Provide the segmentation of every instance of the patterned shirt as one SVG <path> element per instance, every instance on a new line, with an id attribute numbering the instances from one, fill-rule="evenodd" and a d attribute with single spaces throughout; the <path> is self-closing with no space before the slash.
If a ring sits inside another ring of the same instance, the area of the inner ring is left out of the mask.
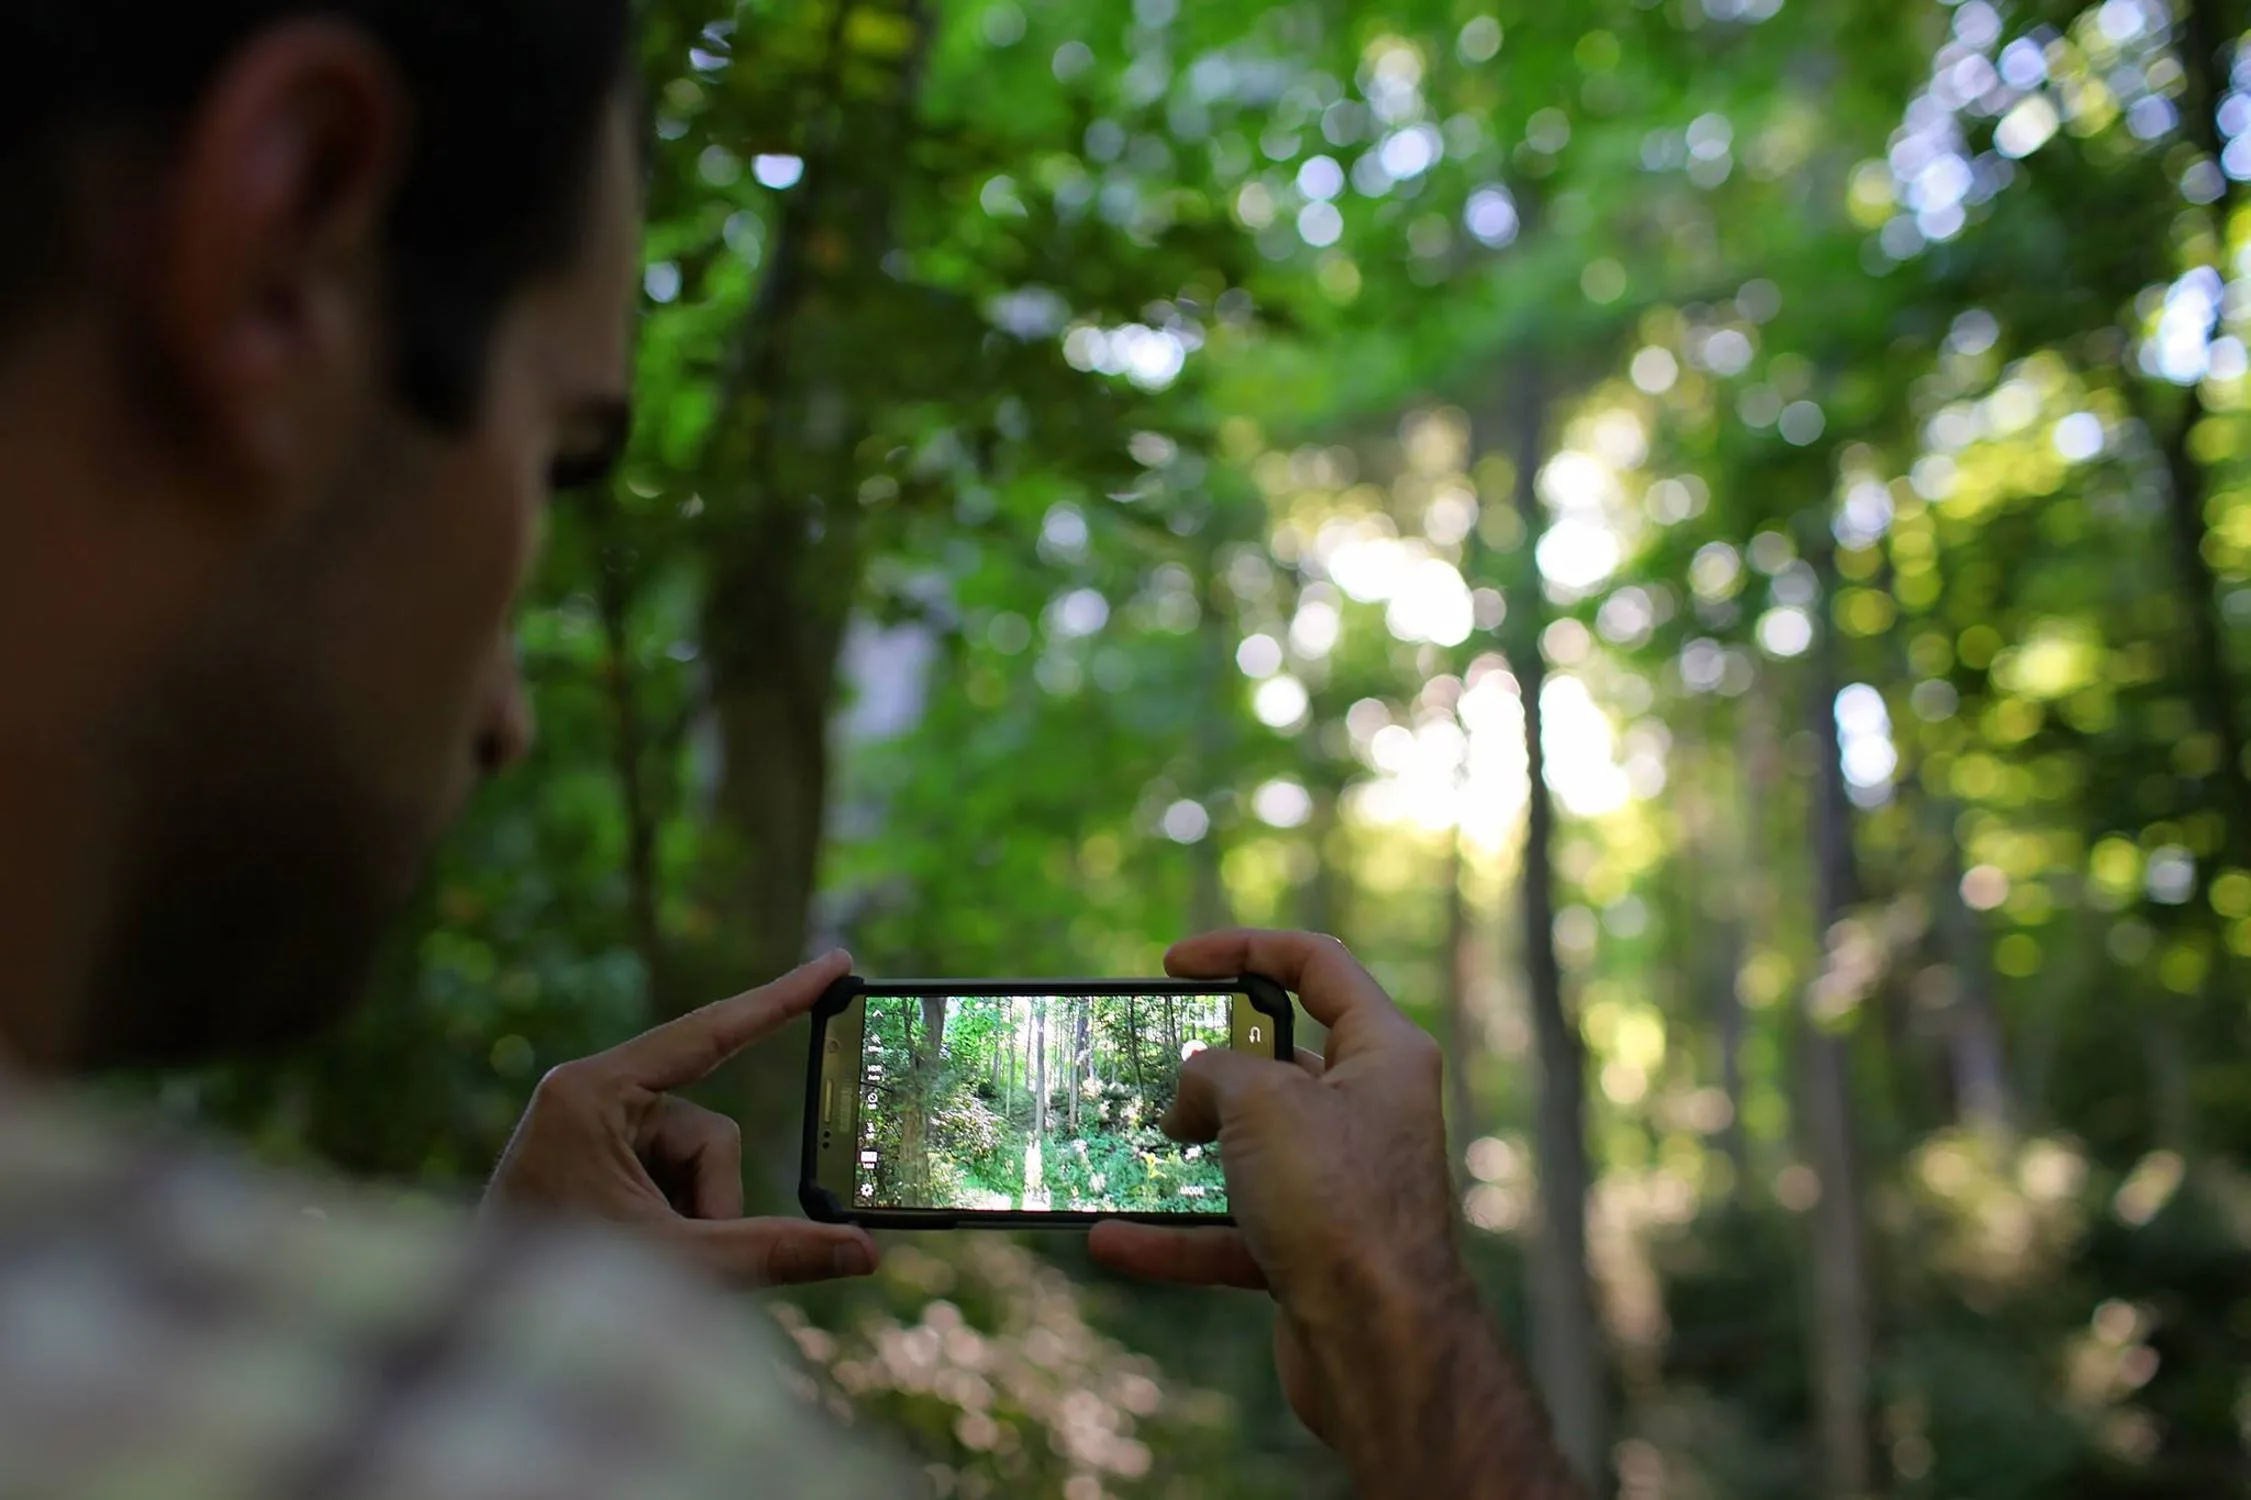
<path id="1" fill-rule="evenodd" d="M 793 1386 L 780 1346 L 749 1307 L 631 1243 L 600 1232 L 479 1224 L 460 1213 L 272 1175 L 217 1153 L 154 1140 L 64 1105 L 12 1099 L 0 1105 L 0 1500 L 782 1500 L 911 1495 L 920 1488 L 821 1415 Z"/>

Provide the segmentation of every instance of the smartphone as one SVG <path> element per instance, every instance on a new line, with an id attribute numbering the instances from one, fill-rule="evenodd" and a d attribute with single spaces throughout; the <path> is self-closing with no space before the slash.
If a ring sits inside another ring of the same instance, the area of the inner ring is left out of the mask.
<path id="1" fill-rule="evenodd" d="M 1216 1146 L 1181 1146 L 1157 1128 L 1176 1093 L 1181 1064 L 1198 1050 L 1219 1046 L 1287 1062 L 1291 1057 L 1291 1001 L 1277 984 L 1255 976 L 1221 981 L 926 981 L 880 984 L 849 976 L 833 985 L 814 1010 L 800 1198 L 813 1219 L 882 1228 L 1061 1227 L 1117 1218 L 1174 1223 L 1231 1223 Z"/>

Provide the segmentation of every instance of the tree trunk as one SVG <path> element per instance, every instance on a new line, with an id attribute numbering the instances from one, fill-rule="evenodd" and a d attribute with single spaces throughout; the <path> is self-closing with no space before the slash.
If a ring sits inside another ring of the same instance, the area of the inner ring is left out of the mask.
<path id="1" fill-rule="evenodd" d="M 1521 892 L 1522 939 L 1536 1043 L 1538 1085 L 1535 1139 L 1540 1209 L 1533 1259 L 1532 1364 L 1562 1447 L 1583 1480 L 1599 1489 L 1607 1453 L 1604 1363 L 1587 1262 L 1586 1216 L 1591 1176 L 1584 1135 L 1586 1058 L 1583 1040 L 1564 1002 L 1562 975 L 1554 944 L 1553 851 L 1556 809 L 1546 781 L 1540 698 L 1546 674 L 1539 640 L 1546 612 L 1535 558 L 1546 520 L 1536 486 L 1545 453 L 1546 400 L 1538 378 L 1528 373 L 1520 384 L 1516 415 L 1517 508 L 1523 524 L 1522 574 L 1510 614 L 1507 655 L 1522 694 L 1527 742 L 1529 797 Z"/>
<path id="2" fill-rule="evenodd" d="M 1125 1008 L 1128 1050 L 1133 1078 L 1136 1103 L 1147 1101 L 1147 1090 L 1142 1053 L 1142 1043 L 1138 1027 L 1139 1003 L 1129 1003 Z"/>
<path id="3" fill-rule="evenodd" d="M 2214 736 L 2219 752 L 2217 799 L 2228 817 L 2228 848 L 2238 863 L 2251 863 L 2251 780 L 2247 780 L 2245 745 L 2237 714 L 2235 685 L 2226 652 L 2226 628 L 2220 614 L 2216 579 L 2203 551 L 2206 536 L 2204 471 L 2189 451 L 2190 434 L 2204 415 L 2200 396 L 2193 390 L 2186 395 L 2184 410 L 2163 442 L 2168 481 L 2167 521 L 2180 597 L 2189 630 L 2186 676 L 2206 732 Z"/>
<path id="4" fill-rule="evenodd" d="M 1738 990 L 1744 957 L 1744 934 L 1740 922 L 1730 922 L 1714 934 L 1714 958 L 1707 981 L 1710 1011 L 1713 1015 L 1719 1052 L 1720 1086 L 1727 1102 L 1727 1121 L 1721 1132 L 1721 1147 L 1735 1178 L 1729 1195 L 1736 1204 L 1743 1205 L 1753 1170 L 1743 1116 L 1746 1092 L 1742 1060 L 1747 1031 L 1745 1010 Z"/>
<path id="5" fill-rule="evenodd" d="M 801 575 L 815 568 L 813 550 L 775 534 L 777 527 L 720 561 L 705 622 L 706 656 L 712 667 L 714 708 L 725 749 L 717 818 L 733 848 L 735 901 L 729 905 L 727 920 L 752 975 L 762 979 L 792 967 L 803 952 L 817 876 L 828 784 L 827 728 L 835 703 L 835 680 L 850 600 L 831 584 L 806 582 Z"/>
<path id="6" fill-rule="evenodd" d="M 1312 813 L 1305 832 L 1314 858 L 1313 876 L 1300 891 L 1300 919 L 1306 931 L 1339 936 L 1344 925 L 1341 895 L 1342 877 L 1332 845 L 1339 834 L 1338 800 L 1340 789 L 1331 785 L 1312 788 Z"/>
<path id="7" fill-rule="evenodd" d="M 629 549 L 605 535 L 600 562 L 598 604 L 604 628 L 606 651 L 603 674 L 613 710 L 614 730 L 613 763 L 625 819 L 628 920 L 634 946 L 643 966 L 648 1007 L 652 1020 L 673 1014 L 659 913 L 655 851 L 656 817 L 649 804 L 642 759 L 646 744 L 635 681 L 630 630 L 633 592 Z M 598 514 L 606 532 L 619 525 L 616 505 L 605 496 Z"/>
<path id="8" fill-rule="evenodd" d="M 1206 526 L 1206 545 L 1201 551 L 1199 647 L 1196 715 L 1193 736 L 1198 795 L 1212 822 L 1192 851 L 1192 883 L 1188 921 L 1192 934 L 1217 931 L 1229 926 L 1229 904 L 1224 881 L 1224 853 L 1220 830 L 1220 793 L 1226 788 L 1231 769 L 1227 740 L 1234 712 L 1235 677 L 1229 613 L 1217 567 L 1217 526 Z"/>
<path id="9" fill-rule="evenodd" d="M 681 976 L 679 1003 L 723 994 L 794 967 L 807 944 L 828 792 L 828 736 L 842 641 L 861 573 L 856 448 L 874 414 L 843 401 L 851 382 L 839 366 L 861 284 L 873 283 L 892 234 L 891 176 L 856 169 L 871 154 L 903 150 L 917 127 L 916 99 L 931 17 L 910 0 L 897 11 L 911 38 L 880 87 L 845 89 L 848 7 L 840 7 L 828 32 L 820 96 L 807 112 L 804 182 L 789 195 L 755 304 L 729 354 L 714 440 L 703 460 L 702 494 L 709 507 L 697 550 L 711 560 L 702 624 L 712 714 L 721 747 L 711 858 L 698 891 L 724 933 L 695 974 Z M 753 1206 L 787 1200 L 794 1172 L 803 1022 L 731 1064 L 716 1085 L 749 1141 L 771 1144 L 750 1158 L 749 1196 Z"/>
<path id="10" fill-rule="evenodd" d="M 844 598 L 801 599 L 806 588 L 833 586 L 802 584 L 798 548 L 752 545 L 721 559 L 705 624 L 706 660 L 711 664 L 713 703 L 724 745 L 722 779 L 717 798 L 719 864 L 715 890 L 706 898 L 723 913 L 730 936 L 713 960 L 726 965 L 701 986 L 718 994 L 764 981 L 792 968 L 803 957 L 818 869 L 828 783 L 827 732 L 846 611 Z M 746 1140 L 786 1147 L 792 1140 L 805 1024 L 801 1023 L 729 1065 L 724 1108 L 741 1122 Z M 788 1172 L 793 1150 L 766 1152 L 768 1172 Z"/>
<path id="11" fill-rule="evenodd" d="M 891 1173 L 892 1181 L 902 1187 L 910 1200 L 919 1200 L 926 1184 L 926 1136 L 919 1046 L 913 1013 L 902 1016 L 905 1049 L 909 1062 L 907 1075 L 898 1091 L 900 1122 L 900 1151 Z"/>
<path id="12" fill-rule="evenodd" d="M 2191 1067 L 2180 1018 L 2169 999 L 2145 1008 L 2139 1028 L 2144 1042 L 2151 1106 L 2150 1121 L 2156 1144 L 2187 1159 L 2194 1157 L 2196 1142 L 2196 1121 L 2191 1099 Z"/>
<path id="13" fill-rule="evenodd" d="M 1069 1070 L 1068 1132 L 1074 1139 L 1079 1135 L 1081 1099 L 1084 1079 L 1090 1072 L 1089 1056 L 1090 1028 L 1089 1000 L 1084 996 L 1075 998 L 1073 1005 L 1073 1042 Z"/>
<path id="14" fill-rule="evenodd" d="M 1480 1133 L 1473 1087 L 1473 1066 L 1477 1055 L 1479 1031 L 1470 1015 L 1475 936 L 1464 891 L 1465 864 L 1459 828 L 1450 836 L 1444 885 L 1446 896 L 1445 1013 L 1447 1101 L 1452 1120 L 1453 1159 L 1459 1176 L 1469 1145 Z"/>
<path id="15" fill-rule="evenodd" d="M 1874 1453 L 1869 1419 L 1870 1375 L 1873 1358 L 1873 1311 L 1855 1132 L 1852 1070 L 1846 1033 L 1831 1029 L 1812 1009 L 1814 990 L 1809 984 L 1799 1022 L 1799 1107 L 1803 1138 L 1820 1187 L 1812 1218 L 1815 1301 L 1813 1378 L 1819 1446 L 1820 1493 L 1829 1500 L 1856 1500 L 1872 1492 Z M 1808 721 L 1818 752 L 1813 801 L 1816 864 L 1816 932 L 1827 935 L 1859 901 L 1858 875 L 1835 709 L 1839 689 L 1834 628 L 1824 627 L 1814 655 Z M 1834 596 L 1834 568 L 1821 568 L 1824 596 Z"/>
<path id="16" fill-rule="evenodd" d="M 1704 1015 L 1708 1018 L 1718 1051 L 1719 1084 L 1727 1104 L 1727 1119 L 1719 1134 L 1722 1151 L 1731 1168 L 1730 1201 L 1742 1207 L 1751 1181 L 1751 1161 L 1743 1118 L 1745 1099 L 1742 1057 L 1747 1031 L 1745 1011 L 1738 988 L 1744 963 L 1747 913 L 1740 890 L 1750 874 L 1743 830 L 1748 798 L 1740 794 L 1747 757 L 1739 751 L 1732 766 L 1709 737 L 1698 735 L 1690 756 L 1681 758 L 1692 786 L 1701 825 L 1687 855 L 1687 872 L 1694 888 L 1687 901 L 1687 925 L 1702 934 L 1696 968 Z"/>
<path id="17" fill-rule="evenodd" d="M 2169 484 L 2168 524 L 2177 575 L 2190 626 L 2188 678 L 2207 732 L 2215 736 L 2220 754 L 2218 797 L 2228 818 L 2226 849 L 2236 866 L 2251 865 L 2251 765 L 2247 765 L 2234 674 L 2227 658 L 2227 631 L 2217 594 L 2217 580 L 2203 550 L 2207 537 L 2205 473 L 2190 451 L 2191 434 L 2207 413 L 2200 386 L 2184 390 L 2182 411 L 2161 439 Z M 2245 21 L 2240 5 L 2192 0 L 2180 10 L 2180 51 L 2187 79 L 2180 103 L 2183 134 L 2217 166 L 2223 150 L 2216 114 L 2219 103 L 2230 92 L 2232 53 Z M 2232 192 L 2221 200 L 2212 227 L 2223 243 Z M 2141 402 L 2145 425 L 2157 434 L 2146 399 Z M 2173 275 L 2169 269 L 2153 268 L 2153 276 Z"/>
<path id="18" fill-rule="evenodd" d="M 1935 894 L 1941 947 L 1954 980 L 1943 1018 L 1949 1077 L 1959 1120 L 1972 1128 L 2006 1142 L 2014 1133 L 2017 1112 L 2009 1079 L 2003 1029 L 1996 998 L 1988 935 L 1961 895 L 1963 870 L 1949 803 L 1933 802 L 1929 813 L 1933 835 L 1942 851 Z"/>
<path id="19" fill-rule="evenodd" d="M 1222 850 L 1216 827 L 1192 848 L 1193 884 L 1189 919 L 1190 935 L 1221 931 L 1229 925 L 1229 906 L 1224 887 Z"/>
<path id="20" fill-rule="evenodd" d="M 1342 786 L 1316 781 L 1311 787 L 1313 806 L 1306 833 L 1314 860 L 1313 874 L 1300 891 L 1300 922 L 1304 930 L 1350 941 L 1346 934 L 1350 914 L 1346 911 L 1349 876 L 1341 866 L 1339 801 Z M 1310 1016 L 1299 1014 L 1293 1045 L 1301 1050 L 1318 1054 L 1326 1051 L 1327 1030 Z"/>
<path id="21" fill-rule="evenodd" d="M 1032 1069 L 1034 1084 L 1034 1137 L 1044 1143 L 1048 1129 L 1049 1093 L 1047 1027 L 1047 1001 L 1036 998 L 1033 1002 L 1033 1043 L 1034 1055 Z"/>
<path id="22" fill-rule="evenodd" d="M 931 1188 L 928 1138 L 938 1099 L 943 1063 L 943 1049 L 947 1020 L 947 1005 L 944 997 L 924 997 L 921 1006 L 922 1029 L 919 1041 L 913 1044 L 910 1119 L 914 1129 L 914 1148 L 907 1161 L 917 1193 L 928 1194 Z"/>
<path id="23" fill-rule="evenodd" d="M 1078 1022 L 1077 1047 L 1079 1058 L 1079 1075 L 1087 1082 L 1092 1082 L 1095 1075 L 1095 1062 L 1098 1040 L 1093 1021 L 1095 1007 L 1092 998 L 1081 998 Z"/>

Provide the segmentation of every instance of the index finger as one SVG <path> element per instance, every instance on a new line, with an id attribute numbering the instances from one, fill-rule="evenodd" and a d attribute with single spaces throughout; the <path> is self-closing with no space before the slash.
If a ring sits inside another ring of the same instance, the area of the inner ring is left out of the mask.
<path id="1" fill-rule="evenodd" d="M 802 967 L 764 987 L 702 1007 L 608 1051 L 597 1060 L 602 1067 L 645 1089 L 663 1093 L 701 1080 L 746 1047 L 778 1031 L 790 1021 L 810 1010 L 832 983 L 850 973 L 852 959 L 840 949 Z"/>
<path id="2" fill-rule="evenodd" d="M 1167 971 L 1175 977 L 1204 979 L 1254 975 L 1270 979 L 1298 995 L 1307 1013 L 1332 1030 L 1354 1031 L 1389 1025 L 1411 1026 L 1390 997 L 1342 943 L 1333 937 L 1297 932 L 1238 930 L 1189 939 L 1170 949 L 1165 960 Z"/>

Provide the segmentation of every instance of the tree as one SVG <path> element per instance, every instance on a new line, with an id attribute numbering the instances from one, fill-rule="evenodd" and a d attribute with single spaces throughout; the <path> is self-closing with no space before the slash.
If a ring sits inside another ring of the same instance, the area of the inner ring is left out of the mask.
<path id="1" fill-rule="evenodd" d="M 1067 1083 L 1069 1091 L 1068 1130 L 1075 1137 L 1080 1131 L 1080 1111 L 1086 1083 L 1091 1081 L 1093 1066 L 1090 1007 L 1087 997 L 1082 996 L 1075 999 L 1073 1006 L 1073 1034 Z"/>
<path id="2" fill-rule="evenodd" d="M 920 1001 L 920 1032 L 910 1031 L 908 1052 L 912 1062 L 902 1122 L 902 1155 L 910 1191 L 922 1202 L 935 1188 L 931 1177 L 929 1132 L 936 1110 L 944 1066 L 948 1005 L 944 996 L 928 996 Z"/>
<path id="3" fill-rule="evenodd" d="M 527 773 L 490 789 L 350 1032 L 289 1066 L 162 1080 L 167 1105 L 243 1126 L 262 1151 L 425 1183 L 474 1184 L 540 1071 L 846 937 L 871 972 L 1149 974 L 1184 925 L 1306 921 L 1344 934 L 1447 1051 L 1470 1256 L 1536 1360 L 1578 1461 L 1628 1489 L 1781 1498 L 1878 1488 L 1987 1497 L 2215 1494 L 2240 1468 L 2241 1275 L 2232 1162 L 2251 1138 L 2238 1003 L 2251 911 L 2238 676 L 2251 649 L 2251 439 L 2238 11 L 2208 3 L 1494 5 L 948 7 L 666 0 L 650 9 L 644 91 L 657 118 L 639 434 L 620 486 L 559 512 L 522 629 L 544 731 Z M 1326 1482 L 1275 1393 L 1257 1307 L 1069 1282 L 1077 1263 L 931 1237 L 878 1288 L 806 1298 L 861 1406 L 972 1491 L 1311 1494 Z M 897 1021 L 880 1037 L 919 1132 L 993 1191 L 1091 1192 L 1060 1143 L 1092 1140 L 1115 1091 L 1164 1097 L 1179 1021 L 1006 1006 Z M 1079 1308 L 1153 1364 L 1072 1371 L 1122 1415 L 1137 1371 L 1192 1414 L 1181 1372 L 1226 1390 L 1232 1425 L 1141 1424 L 1138 1478 L 1076 1448 L 1058 1391 L 1013 1394 L 995 1372 L 894 1390 L 882 1342 L 957 1317 L 1018 1353 Z M 777 1158 L 792 1155 L 802 1053 L 784 1040 L 716 1095 Z M 1464 952 L 1504 955 L 1470 1014 Z"/>
<path id="4" fill-rule="evenodd" d="M 1044 1145 L 1049 1129 L 1050 1087 L 1048 1069 L 1048 1003 L 1044 998 L 1031 1001 L 1033 1062 L 1030 1069 L 1033 1082 L 1033 1137 Z"/>
<path id="5" fill-rule="evenodd" d="M 1576 1021 L 1567 1008 L 1555 945 L 1554 806 L 1548 784 L 1542 703 L 1547 669 L 1540 642 L 1544 618 L 1536 576 L 1518 592 L 1509 658 L 1523 706 L 1528 796 L 1519 921 L 1539 1062 L 1536 1144 L 1541 1201 L 1535 1270 L 1541 1292 L 1533 1312 L 1533 1365 L 1566 1451 L 1580 1474 L 1591 1479 L 1606 1468 L 1603 1359 L 1588 1270 L 1585 1226 L 1591 1181 L 1585 1146 L 1585 1052 Z M 1547 409 L 1537 377 L 1526 373 L 1515 410 L 1516 506 L 1526 539 L 1524 558 L 1535 558 L 1546 526 L 1536 484 L 1546 461 Z"/>

